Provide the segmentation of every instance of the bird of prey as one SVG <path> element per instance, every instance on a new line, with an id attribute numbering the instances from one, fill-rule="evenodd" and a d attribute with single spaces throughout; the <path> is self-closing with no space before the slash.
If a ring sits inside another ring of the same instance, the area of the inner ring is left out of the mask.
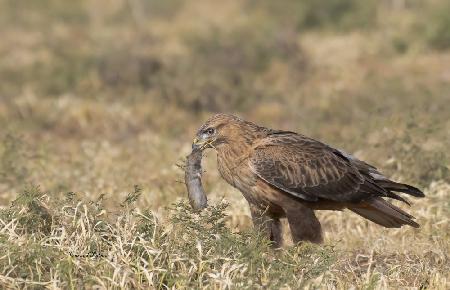
<path id="1" fill-rule="evenodd" d="M 321 226 L 315 215 L 315 210 L 342 210 L 346 208 L 367 219 L 386 228 L 398 228 L 404 225 L 419 227 L 412 216 L 383 198 L 390 198 L 410 203 L 394 192 L 401 192 L 417 197 L 424 197 L 423 193 L 415 187 L 390 180 L 384 176 L 374 167 L 341 150 L 333 148 L 321 142 L 295 132 L 269 129 L 229 114 L 218 114 L 213 116 L 202 125 L 198 131 L 193 143 L 193 149 L 203 149 L 212 148 L 217 152 L 218 169 L 223 179 L 241 192 L 249 204 L 254 225 L 264 232 L 276 248 L 282 245 L 282 230 L 280 218 L 287 218 L 294 244 L 305 240 L 319 244 L 323 240 Z"/>

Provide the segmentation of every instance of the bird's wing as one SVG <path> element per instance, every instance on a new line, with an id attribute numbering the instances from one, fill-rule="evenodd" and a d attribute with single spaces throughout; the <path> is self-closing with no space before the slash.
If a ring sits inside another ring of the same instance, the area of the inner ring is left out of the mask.
<path id="1" fill-rule="evenodd" d="M 320 198 L 330 200 L 344 202 L 357 202 L 374 195 L 381 196 L 386 196 L 386 191 L 362 175 L 349 159 L 339 151 L 325 144 L 305 136 L 290 132 L 276 131 L 263 139 L 254 149 L 249 160 L 250 169 L 260 178 L 279 189 L 307 201 L 316 201 Z"/>

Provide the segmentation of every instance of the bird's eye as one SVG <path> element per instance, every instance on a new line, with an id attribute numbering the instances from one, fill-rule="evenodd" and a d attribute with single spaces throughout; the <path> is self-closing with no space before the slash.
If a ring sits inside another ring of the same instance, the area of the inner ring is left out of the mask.
<path id="1" fill-rule="evenodd" d="M 209 128 L 204 131 L 207 135 L 213 135 L 215 133 L 215 129 L 213 128 Z"/>

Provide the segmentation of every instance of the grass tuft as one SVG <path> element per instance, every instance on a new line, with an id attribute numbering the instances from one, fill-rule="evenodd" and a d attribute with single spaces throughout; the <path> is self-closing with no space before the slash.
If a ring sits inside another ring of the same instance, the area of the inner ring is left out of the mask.
<path id="1" fill-rule="evenodd" d="M 248 287 L 279 287 L 284 286 L 299 287 L 324 272 L 334 260 L 334 253 L 331 248 L 308 244 L 282 251 L 272 251 L 269 242 L 258 233 L 251 231 L 233 233 L 225 224 L 227 204 L 223 203 L 211 206 L 201 213 L 194 213 L 186 202 L 175 203 L 170 210 L 170 219 L 165 222 L 159 221 L 151 210 L 137 211 L 129 207 L 114 213 L 106 212 L 98 201 L 85 203 L 70 196 L 63 207 L 50 208 L 57 218 L 48 224 L 49 213 L 42 211 L 43 206 L 36 207 L 44 196 L 37 186 L 24 191 L 9 208 L 0 212 L 2 251 L 6 254 L 0 258 L 1 282 L 10 287 L 20 287 L 36 285 L 53 285 L 72 288 L 76 285 L 116 287 L 194 288 L 207 286 L 218 287 L 231 286 Z M 127 204 L 130 205 L 138 199 L 134 199 Z M 301 279 L 296 279 L 296 275 L 301 275 Z"/>

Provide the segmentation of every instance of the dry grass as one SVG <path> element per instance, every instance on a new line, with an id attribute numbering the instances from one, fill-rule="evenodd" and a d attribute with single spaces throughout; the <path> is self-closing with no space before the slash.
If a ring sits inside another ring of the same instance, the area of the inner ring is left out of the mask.
<path id="1" fill-rule="evenodd" d="M 18 1 L 3 1 L 0 5 L 0 54 L 0 138 L 0 286 L 11 288 L 248 288 L 351 288 L 378 289 L 393 288 L 446 289 L 450 288 L 450 225 L 450 156 L 447 148 L 450 143 L 450 54 L 448 50 L 448 15 L 441 15 L 446 1 L 372 1 L 365 7 L 352 0 L 332 1 L 286 1 L 284 6 L 275 6 L 269 1 L 139 1 L 74 1 L 69 4 L 51 0 L 42 0 L 25 6 Z M 217 111 L 232 112 L 270 127 L 299 131 L 351 152 L 375 165 L 392 178 L 417 185 L 424 189 L 428 198 L 417 200 L 407 210 L 417 217 L 422 228 L 383 229 L 350 213 L 320 212 L 327 239 L 322 246 L 304 245 L 273 252 L 264 239 L 252 231 L 247 204 L 240 194 L 222 181 L 218 175 L 212 152 L 205 160 L 204 184 L 212 207 L 200 215 L 191 213 L 183 202 L 187 198 L 179 166 L 190 149 L 190 142 L 196 129 L 208 116 Z M 375 6 L 377 14 L 366 14 Z"/>

